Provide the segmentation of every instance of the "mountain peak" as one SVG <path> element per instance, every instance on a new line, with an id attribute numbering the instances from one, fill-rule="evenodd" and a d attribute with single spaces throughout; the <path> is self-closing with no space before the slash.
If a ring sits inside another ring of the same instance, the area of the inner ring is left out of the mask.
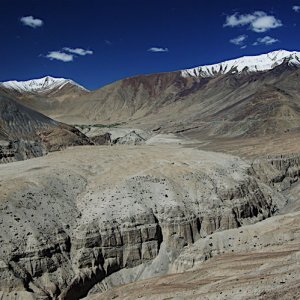
<path id="1" fill-rule="evenodd" d="M 50 92 L 54 90 L 59 90 L 61 89 L 68 84 L 75 86 L 80 89 L 85 91 L 89 91 L 83 87 L 72 80 L 63 78 L 55 78 L 50 76 L 46 76 L 46 77 L 24 81 L 16 81 L 16 80 L 4 82 L 0 83 L 0 88 L 1 86 L 7 89 L 13 90 L 18 92 L 35 93 L 41 94 Z"/>
<path id="2" fill-rule="evenodd" d="M 231 74 L 245 72 L 254 72 L 265 71 L 270 70 L 283 63 L 287 60 L 290 65 L 300 65 L 300 52 L 294 51 L 280 50 L 276 50 L 268 53 L 255 56 L 245 56 L 215 64 L 209 65 L 200 66 L 195 68 L 187 69 L 182 71 L 182 77 L 213 77 L 220 74 L 224 74 L 231 73 Z"/>

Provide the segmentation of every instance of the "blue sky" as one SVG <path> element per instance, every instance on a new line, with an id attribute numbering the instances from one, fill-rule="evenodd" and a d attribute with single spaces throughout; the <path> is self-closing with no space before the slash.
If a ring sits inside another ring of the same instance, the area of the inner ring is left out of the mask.
<path id="1" fill-rule="evenodd" d="M 1 36 L 0 59 L 0 81 L 13 80 L 23 80 L 42 77 L 47 75 L 70 78 L 90 89 L 95 89 L 114 81 L 135 75 L 171 71 L 217 62 L 245 55 L 254 55 L 279 49 L 300 50 L 300 0 L 291 1 L 287 0 L 260 1 L 252 0 L 221 1 L 179 0 L 61 0 L 0 0 L 0 32 Z"/>

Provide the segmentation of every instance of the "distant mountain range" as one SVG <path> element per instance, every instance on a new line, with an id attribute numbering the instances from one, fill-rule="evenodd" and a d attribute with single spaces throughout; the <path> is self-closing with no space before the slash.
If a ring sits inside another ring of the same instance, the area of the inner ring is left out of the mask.
<path id="1" fill-rule="evenodd" d="M 257 56 L 247 56 L 212 65 L 202 66 L 181 71 L 148 75 L 142 75 L 118 81 L 95 91 L 88 91 L 83 87 L 71 80 L 50 77 L 22 82 L 12 81 L 0 83 L 0 91 L 12 97 L 21 104 L 38 111 L 56 120 L 71 124 L 109 124 L 122 123 L 126 126 L 151 130 L 159 128 L 160 132 L 183 132 L 194 131 L 196 135 L 209 137 L 224 136 L 229 137 L 266 135 L 300 129 L 300 87 L 299 83 L 300 69 L 300 52 L 280 50 Z"/>
<path id="2" fill-rule="evenodd" d="M 300 52 L 283 50 L 279 50 L 256 56 L 247 56 L 222 62 L 216 64 L 200 66 L 180 71 L 183 77 L 214 77 L 223 74 L 249 73 L 267 71 L 273 69 L 279 65 L 286 63 L 289 65 L 300 66 Z M 46 93 L 50 91 L 63 89 L 67 85 L 71 85 L 87 92 L 90 91 L 72 80 L 63 78 L 55 78 L 47 75 L 46 77 L 24 81 L 8 81 L 0 83 L 0 87 L 5 88 L 22 93 Z"/>

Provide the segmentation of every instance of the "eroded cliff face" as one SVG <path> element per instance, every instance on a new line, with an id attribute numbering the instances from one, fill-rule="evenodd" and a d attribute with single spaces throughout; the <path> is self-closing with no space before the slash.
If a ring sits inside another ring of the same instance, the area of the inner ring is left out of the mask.
<path id="1" fill-rule="evenodd" d="M 282 191 L 286 190 L 299 180 L 300 174 L 300 154 L 287 154 L 289 155 L 284 155 L 270 156 L 265 158 L 257 159 L 252 163 L 253 170 L 253 174 L 256 174 L 256 176 L 269 185 L 274 186 L 277 190 Z"/>
<path id="2" fill-rule="evenodd" d="M 12 141 L 8 141 L 2 140 L 4 141 L 0 141 L 0 164 L 3 163 L 7 163 L 16 161 L 25 160 L 30 158 L 43 156 L 47 154 L 47 149 L 45 145 L 39 141 L 18 140 Z"/>
<path id="3" fill-rule="evenodd" d="M 299 219 L 300 215 L 299 211 L 287 214 L 275 216 L 258 223 L 215 233 L 197 241 L 191 246 L 185 248 L 174 262 L 170 274 L 115 287 L 99 293 L 89 295 L 86 300 L 104 300 L 108 299 L 129 300 L 138 300 L 189 299 L 196 300 L 200 299 L 217 300 L 232 299 L 236 300 L 245 299 L 253 300 L 258 299 L 270 300 L 275 299 L 299 299 L 300 292 L 299 288 L 300 268 L 299 264 L 300 250 L 300 224 Z"/>
<path id="4" fill-rule="evenodd" d="M 147 146 L 125 147 L 83 147 L 71 149 L 45 157 L 23 162 L 9 164 L 2 167 L 0 191 L 1 195 L 0 270 L 0 298 L 7 299 L 18 297 L 22 299 L 78 299 L 92 292 L 103 290 L 121 282 L 116 276 L 122 273 L 122 283 L 169 272 L 170 267 L 182 250 L 213 233 L 260 221 L 273 215 L 287 203 L 286 198 L 271 186 L 264 176 L 259 177 L 250 164 L 235 157 L 222 154 L 186 149 L 174 145 L 151 147 Z"/>

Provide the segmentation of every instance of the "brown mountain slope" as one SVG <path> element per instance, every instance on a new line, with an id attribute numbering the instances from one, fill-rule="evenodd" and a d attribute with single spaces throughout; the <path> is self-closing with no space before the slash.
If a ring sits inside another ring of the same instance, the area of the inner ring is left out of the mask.
<path id="1" fill-rule="evenodd" d="M 89 139 L 83 134 L 73 127 L 53 120 L 40 113 L 18 103 L 10 96 L 3 92 L 0 92 L 0 162 L 7 162 L 29 158 L 43 155 L 49 151 L 58 150 L 67 146 L 74 145 L 90 144 Z"/>
<path id="2" fill-rule="evenodd" d="M 59 123 L 42 114 L 28 108 L 16 102 L 13 98 L 8 96 L 3 93 L 0 93 L 0 113 L 1 129 L 0 133 L 2 138 L 13 139 L 23 138 L 27 138 L 35 136 L 38 130 L 46 130 L 58 126 Z"/>

